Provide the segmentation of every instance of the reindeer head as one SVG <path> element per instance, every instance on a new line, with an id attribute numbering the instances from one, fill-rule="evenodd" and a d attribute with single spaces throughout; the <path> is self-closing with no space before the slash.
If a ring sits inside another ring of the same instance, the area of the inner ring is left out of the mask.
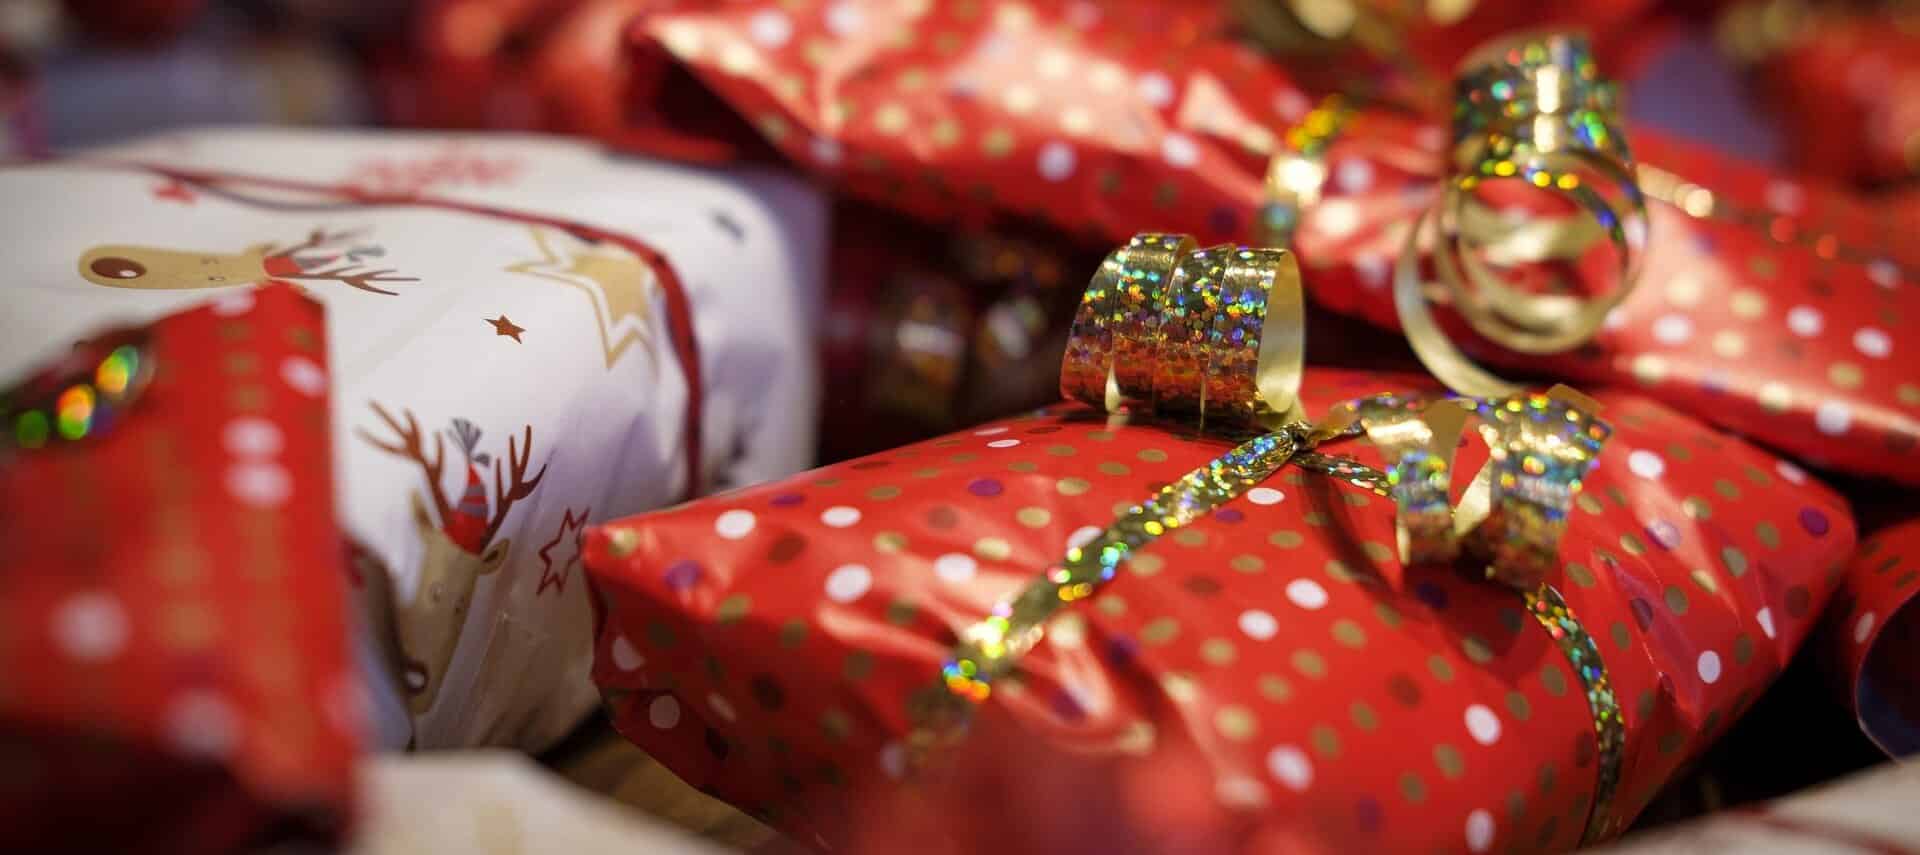
<path id="1" fill-rule="evenodd" d="M 501 568 L 510 549 L 510 539 L 502 538 L 489 544 L 479 555 L 463 549 L 444 533 L 417 493 L 410 497 L 415 526 L 422 545 L 418 585 L 412 600 L 395 605 L 395 627 L 404 661 L 402 678 L 410 699 L 408 704 L 416 715 L 429 710 L 435 702 L 467 616 L 479 577 L 492 573 Z"/>
<path id="2" fill-rule="evenodd" d="M 127 245 L 106 245 L 92 248 L 81 257 L 78 267 L 80 275 L 94 284 L 119 288 L 167 290 L 213 288 L 251 283 L 266 278 L 262 252 L 231 254 L 196 252 Z"/>

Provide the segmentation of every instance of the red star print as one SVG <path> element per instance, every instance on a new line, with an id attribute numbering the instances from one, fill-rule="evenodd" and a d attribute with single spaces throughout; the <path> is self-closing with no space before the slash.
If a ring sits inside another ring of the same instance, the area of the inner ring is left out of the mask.
<path id="1" fill-rule="evenodd" d="M 189 186 L 177 180 L 170 180 L 165 183 L 154 187 L 152 191 L 153 196 L 157 199 L 177 202 L 190 205 L 196 201 L 197 196 Z"/>
<path id="2" fill-rule="evenodd" d="M 547 542 L 538 552 L 543 565 L 540 580 L 536 589 L 536 596 L 543 594 L 550 586 L 562 594 L 571 569 L 580 562 L 584 529 L 592 509 L 586 508 L 576 517 L 571 509 L 565 509 L 563 520 L 553 539 Z M 564 544 L 571 544 L 571 551 L 556 569 L 553 551 Z"/>
<path id="3" fill-rule="evenodd" d="M 497 318 L 485 321 L 493 326 L 497 335 L 511 338 L 517 343 L 521 342 L 520 334 L 526 329 L 515 324 L 503 314 Z"/>

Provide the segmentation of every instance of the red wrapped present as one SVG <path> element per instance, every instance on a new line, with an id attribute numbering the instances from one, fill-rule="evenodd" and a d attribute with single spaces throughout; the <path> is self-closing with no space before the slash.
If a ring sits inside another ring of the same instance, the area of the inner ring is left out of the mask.
<path id="1" fill-rule="evenodd" d="M 600 617 L 594 673 L 620 730 L 680 775 L 824 849 L 943 851 L 1276 851 L 1564 849 L 1623 829 L 1666 778 L 1753 700 L 1810 630 L 1854 535 L 1845 503 L 1793 466 L 1632 393 L 1524 395 L 1493 401 L 1434 400 L 1435 383 L 1405 375 L 1300 368 L 1301 306 L 1291 255 L 1142 236 L 1103 263 L 1074 323 L 1061 385 L 1080 401 L 1131 407 L 1130 418 L 1071 403 L 590 531 L 586 553 Z M 1470 419 L 1484 440 L 1455 444 Z"/>
<path id="2" fill-rule="evenodd" d="M 1895 757 L 1920 754 L 1920 674 L 1916 674 L 1915 651 L 1920 651 L 1920 522 L 1910 521 L 1884 529 L 1865 539 L 1847 567 L 1830 621 L 1828 644 L 1839 669 L 1835 671 L 1867 737 Z"/>
<path id="3" fill-rule="evenodd" d="M 1389 286 L 1412 227 L 1453 179 L 1447 127 L 1384 109 L 1321 108 L 1274 64 L 1223 33 L 1153 2 L 1118 9 L 1071 3 L 885 4 L 851 1 L 760 10 L 733 6 L 662 11 L 638 20 L 636 55 L 668 54 L 783 153 L 853 193 L 941 222 L 1015 212 L 1120 238 L 1144 222 L 1213 239 L 1242 239 L 1277 211 L 1309 271 L 1312 296 L 1328 307 L 1388 326 L 1398 322 Z M 1639 183 L 1612 193 L 1645 193 L 1644 233 L 1632 233 L 1638 276 L 1624 281 L 1595 268 L 1573 282 L 1619 303 L 1556 348 L 1518 350 L 1471 338 L 1467 350 L 1498 364 L 1596 384 L 1638 385 L 1652 397 L 1810 460 L 1847 471 L 1920 483 L 1920 388 L 1898 372 L 1899 330 L 1920 308 L 1908 287 L 1920 265 L 1868 206 L 1848 195 L 1640 132 L 1630 153 L 1619 141 L 1616 104 L 1582 50 L 1555 67 L 1562 107 L 1591 108 L 1610 135 L 1604 154 Z M 1499 84 L 1535 86 L 1482 55 L 1498 73 L 1467 79 L 1461 92 L 1477 107 L 1501 104 Z M 1540 218 L 1544 211 L 1494 199 L 1490 217 Z M 1293 207 L 1269 206 L 1268 169 Z M 1567 138 L 1586 132 L 1564 111 L 1554 114 Z M 1613 216 L 1631 214 L 1627 199 L 1614 199 Z M 1498 129 L 1465 127 L 1465 142 Z"/>
<path id="4" fill-rule="evenodd" d="M 344 553 L 335 523 L 326 389 L 257 368 L 325 358 L 326 341 L 320 307 L 287 285 L 263 289 L 243 310 L 224 303 L 181 311 L 149 326 L 88 338 L 42 373 L 0 395 L 7 432 L 0 450 L 0 538 L 13 552 L 8 572 L 0 577 L 0 746 L 7 771 L 0 779 L 0 847 L 10 851 L 100 851 L 215 852 L 294 839 L 328 842 L 341 836 L 350 807 L 360 728 L 361 682 L 349 655 Z"/>

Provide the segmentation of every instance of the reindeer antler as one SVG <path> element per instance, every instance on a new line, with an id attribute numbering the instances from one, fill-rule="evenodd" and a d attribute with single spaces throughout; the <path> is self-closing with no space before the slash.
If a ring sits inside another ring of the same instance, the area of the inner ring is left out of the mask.
<path id="1" fill-rule="evenodd" d="M 372 408 L 400 439 L 398 443 L 383 442 L 363 429 L 356 430 L 365 441 L 389 453 L 414 460 L 421 467 L 441 525 L 446 525 L 452 518 L 452 505 L 442 492 L 441 478 L 444 462 L 444 442 L 439 433 L 435 432 L 433 453 L 430 458 L 425 452 L 424 436 L 411 410 L 403 410 L 407 422 L 404 427 L 377 402 L 370 402 Z"/>
<path id="2" fill-rule="evenodd" d="M 331 281 L 338 281 L 366 291 L 388 295 L 397 295 L 395 292 L 372 286 L 370 282 L 415 282 L 420 280 L 416 277 L 394 277 L 385 275 L 397 272 L 391 269 L 375 270 L 357 274 L 348 274 L 358 265 L 348 264 L 331 270 L 307 272 L 278 276 L 283 279 Z"/>
<path id="3" fill-rule="evenodd" d="M 271 250 L 267 253 L 267 257 L 288 257 L 305 250 L 319 248 L 328 244 L 338 242 L 355 236 L 358 232 L 350 230 L 328 234 L 323 228 L 316 228 L 310 232 L 307 238 L 303 243 L 277 250 Z"/>
<path id="4" fill-rule="evenodd" d="M 490 543 L 504 521 L 510 508 L 518 501 L 529 496 L 547 472 L 547 463 L 530 481 L 524 478 L 530 459 L 532 442 L 530 425 L 524 429 L 524 443 L 517 448 L 513 438 L 509 435 L 507 455 L 512 482 L 511 489 L 503 485 L 501 461 L 496 457 L 493 468 L 493 477 L 496 502 L 494 512 L 489 522 L 482 543 Z"/>

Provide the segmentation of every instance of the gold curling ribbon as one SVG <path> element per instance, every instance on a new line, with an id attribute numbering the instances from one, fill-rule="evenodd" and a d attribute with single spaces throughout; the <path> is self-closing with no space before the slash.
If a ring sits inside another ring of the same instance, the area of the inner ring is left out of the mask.
<path id="1" fill-rule="evenodd" d="M 1620 756 L 1620 718 L 1595 644 L 1550 585 L 1544 584 L 1572 499 L 1609 433 L 1591 401 L 1568 389 L 1489 400 L 1425 400 L 1382 395 L 1339 404 L 1315 424 L 1304 420 L 1298 398 L 1304 347 L 1304 318 L 1297 262 L 1288 250 L 1219 246 L 1201 250 L 1186 236 L 1143 233 L 1105 258 L 1075 318 L 1061 374 L 1065 396 L 1113 412 L 1170 418 L 1245 441 L 1128 509 L 1094 540 L 1067 550 L 1063 560 L 960 634 L 938 682 L 909 697 L 909 756 L 917 767 L 937 748 L 962 738 L 973 705 L 989 699 L 993 681 L 1014 671 L 1020 658 L 1043 639 L 1046 622 L 1068 604 L 1092 596 L 1132 555 L 1166 534 L 1194 522 L 1292 463 L 1395 499 L 1404 547 L 1420 562 L 1449 561 L 1464 549 L 1486 560 L 1486 577 L 1519 589 L 1536 620 L 1553 636 L 1586 688 L 1595 723 L 1603 781 L 1615 780 Z M 1452 450 L 1469 417 L 1477 417 L 1492 455 L 1459 509 L 1446 502 Z M 1314 449 L 1366 432 L 1390 460 L 1388 473 Z M 1606 804 L 1610 783 L 1596 793 L 1595 806 Z"/>

